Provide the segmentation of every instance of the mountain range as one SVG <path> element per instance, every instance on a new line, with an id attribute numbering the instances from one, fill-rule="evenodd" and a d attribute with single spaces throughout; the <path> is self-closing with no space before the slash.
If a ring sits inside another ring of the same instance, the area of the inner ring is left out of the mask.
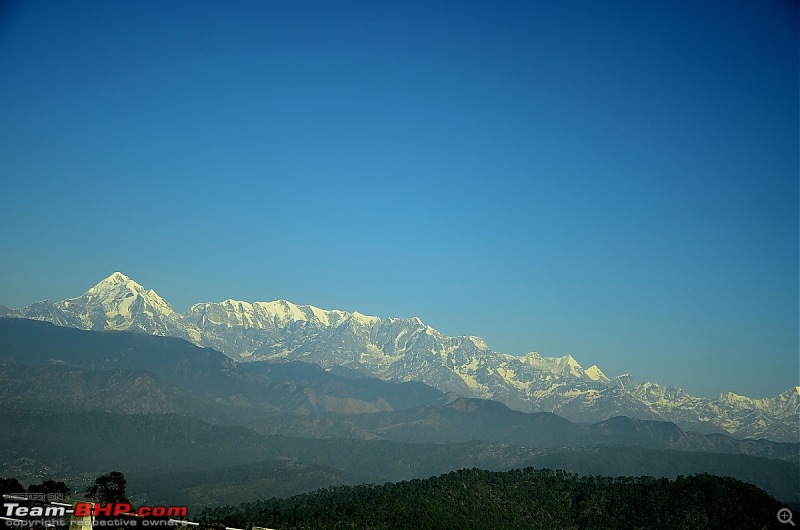
<path id="1" fill-rule="evenodd" d="M 800 444 L 738 439 L 722 434 L 703 434 L 682 429 L 674 423 L 618 417 L 589 424 L 577 424 L 548 412 L 528 413 L 512 410 L 500 402 L 445 393 L 419 382 L 390 382 L 330 371 L 309 363 L 236 362 L 212 348 L 201 348 L 182 339 L 122 331 L 86 331 L 28 319 L 0 317 L 0 474 L 30 481 L 56 478 L 78 488 L 89 478 L 116 468 L 127 473 L 139 502 L 186 502 L 195 507 L 283 496 L 334 484 L 381 483 L 429 476 L 467 467 L 501 470 L 530 465 L 556 467 L 585 473 L 622 474 L 636 473 L 667 477 L 708 472 L 734 477 L 758 485 L 779 498 L 796 502 Z"/>
<path id="2" fill-rule="evenodd" d="M 309 305 L 300 306 L 284 300 L 253 303 L 228 299 L 218 303 L 206 302 L 193 305 L 183 314 L 177 312 L 153 290 L 148 290 L 118 271 L 78 297 L 57 302 L 43 301 L 21 309 L 0 308 L 0 315 L 46 321 L 62 326 L 91 330 L 123 330 L 185 339 L 197 345 L 221 351 L 234 361 L 305 362 L 315 364 L 334 373 L 400 382 L 422 382 L 444 393 L 495 400 L 521 412 L 551 412 L 577 423 L 593 423 L 620 416 L 645 420 L 670 421 L 684 429 L 704 433 L 726 433 L 738 438 L 762 438 L 784 442 L 800 441 L 800 386 L 769 399 L 753 399 L 727 392 L 714 399 L 695 397 L 674 386 L 665 387 L 651 382 L 639 383 L 626 375 L 609 378 L 595 365 L 585 369 L 572 357 L 548 358 L 533 352 L 521 357 L 495 352 L 477 336 L 450 337 L 414 318 L 381 318 L 338 310 L 325 310 Z"/>

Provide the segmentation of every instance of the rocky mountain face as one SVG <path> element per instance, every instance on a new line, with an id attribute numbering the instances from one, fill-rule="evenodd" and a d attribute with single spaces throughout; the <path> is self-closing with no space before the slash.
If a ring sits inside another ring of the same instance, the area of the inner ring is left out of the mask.
<path id="1" fill-rule="evenodd" d="M 706 433 L 722 432 L 743 438 L 766 438 L 776 441 L 797 442 L 799 438 L 800 386 L 771 399 L 753 399 L 725 392 L 715 400 L 690 396 L 679 388 L 636 382 L 626 375 L 610 379 L 595 365 L 585 370 L 573 357 L 548 358 L 532 353 L 519 357 L 493 351 L 477 336 L 449 337 L 416 319 L 380 318 L 361 314 L 296 305 L 285 300 L 252 303 L 232 300 L 195 304 L 184 314 L 177 313 L 157 293 L 116 272 L 79 297 L 56 303 L 44 301 L 19 310 L 4 311 L 7 315 L 48 321 L 58 325 L 93 330 L 127 330 L 186 339 L 198 345 L 214 348 L 239 361 L 303 361 L 334 370 L 348 369 L 364 376 L 397 381 L 421 381 L 439 390 L 464 396 L 498 400 L 516 410 L 527 412 L 552 412 L 576 422 L 595 422 L 622 415 L 638 419 L 671 421 L 684 428 Z"/>

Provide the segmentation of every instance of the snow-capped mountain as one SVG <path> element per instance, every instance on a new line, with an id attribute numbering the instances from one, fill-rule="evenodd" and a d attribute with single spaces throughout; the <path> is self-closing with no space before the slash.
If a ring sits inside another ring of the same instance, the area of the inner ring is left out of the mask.
<path id="1" fill-rule="evenodd" d="M 573 357 L 547 358 L 534 353 L 519 357 L 492 351 L 479 336 L 449 337 L 417 319 L 380 318 L 359 313 L 296 305 L 285 300 L 252 303 L 232 300 L 195 304 L 184 314 L 177 313 L 159 296 L 117 271 L 79 297 L 54 304 L 46 301 L 12 312 L 8 315 L 49 321 L 59 325 L 94 330 L 127 330 L 183 338 L 202 346 L 212 347 L 237 360 L 305 361 L 329 368 L 354 370 L 361 374 L 387 380 L 421 381 L 440 390 L 470 397 L 495 399 L 524 412 L 552 411 L 573 421 L 594 422 L 621 415 L 642 419 L 670 420 L 685 428 L 706 432 L 726 432 L 741 437 L 763 437 L 778 441 L 800 441 L 798 421 L 800 386 L 772 399 L 756 400 L 726 392 L 715 400 L 690 396 L 681 389 L 649 383 L 639 384 L 626 375 L 610 379 L 595 365 L 585 370 Z"/>
<path id="2" fill-rule="evenodd" d="M 120 272 L 116 272 L 78 297 L 55 303 L 48 301 L 38 302 L 17 312 L 18 316 L 47 321 L 63 326 L 76 327 L 89 330 L 128 330 L 163 336 L 174 336 L 189 339 L 181 316 L 177 313 L 154 291 L 146 289 Z"/>

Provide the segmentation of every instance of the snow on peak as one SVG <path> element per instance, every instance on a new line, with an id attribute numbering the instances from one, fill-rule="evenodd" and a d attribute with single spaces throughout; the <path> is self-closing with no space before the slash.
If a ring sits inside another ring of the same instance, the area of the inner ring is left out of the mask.
<path id="1" fill-rule="evenodd" d="M 561 358 L 565 363 L 571 367 L 577 367 L 582 368 L 578 362 L 570 355 L 567 355 Z"/>
<path id="2" fill-rule="evenodd" d="M 485 342 L 481 337 L 475 336 L 467 336 L 468 340 L 472 342 L 479 350 L 484 351 L 488 351 L 489 349 L 488 345 Z"/>
<path id="3" fill-rule="evenodd" d="M 141 285 L 121 274 L 118 276 L 113 275 L 92 287 L 88 290 L 80 297 L 74 300 L 85 299 L 87 303 L 107 303 L 115 299 L 133 296 L 140 296 L 146 294 L 145 290 Z"/>
<path id="4" fill-rule="evenodd" d="M 127 288 L 131 290 L 144 290 L 143 287 L 125 275 L 120 272 L 114 272 L 113 274 L 99 282 L 87 291 L 87 294 L 91 292 L 97 292 L 115 290 L 122 288 Z"/>
<path id="5" fill-rule="evenodd" d="M 310 305 L 298 305 L 283 299 L 266 302 L 250 302 L 228 299 L 218 303 L 195 304 L 189 309 L 188 313 L 206 322 L 227 327 L 243 326 L 247 328 L 284 327 L 296 322 L 307 322 L 314 326 L 333 327 L 337 326 L 348 320 L 359 323 L 369 328 L 373 323 L 380 322 L 379 318 L 356 313 L 350 313 L 339 310 L 326 310 Z"/>
<path id="6" fill-rule="evenodd" d="M 165 335 L 166 329 L 163 325 L 163 318 L 172 318 L 176 313 L 154 290 L 146 290 L 139 284 L 120 272 L 114 273 L 89 289 L 81 297 L 65 300 L 59 304 L 61 308 L 70 312 L 88 329 L 111 329 L 120 330 L 134 328 Z M 139 322 L 147 321 L 146 325 L 134 324 L 134 321 Z M 104 316 L 103 321 L 97 318 L 98 314 Z"/>
<path id="7" fill-rule="evenodd" d="M 352 313 L 352 317 L 354 320 L 367 326 L 371 326 L 372 325 L 380 322 L 381 320 L 379 317 L 366 315 L 356 311 L 356 312 Z"/>
<path id="8" fill-rule="evenodd" d="M 581 377 L 585 375 L 585 373 L 581 365 L 570 355 L 567 355 L 559 359 L 560 361 L 568 370 L 570 374 L 577 377 Z"/>
<path id="9" fill-rule="evenodd" d="M 100 282 L 98 283 L 126 283 L 131 280 L 131 279 L 124 274 L 118 271 L 116 271 L 108 277 Z"/>
<path id="10" fill-rule="evenodd" d="M 623 389 L 631 388 L 635 386 L 636 384 L 631 375 L 626 373 L 627 374 L 622 374 L 615 377 L 613 383 L 616 386 Z"/>
<path id="11" fill-rule="evenodd" d="M 314 306 L 309 305 L 307 308 L 317 320 L 326 326 L 330 326 L 331 324 L 328 311 L 319 308 Z"/>
<path id="12" fill-rule="evenodd" d="M 609 382 L 610 380 L 596 365 L 592 365 L 592 366 L 585 370 L 585 374 L 591 379 L 595 381 Z"/>
<path id="13" fill-rule="evenodd" d="M 145 303 L 153 307 L 158 313 L 171 314 L 175 312 L 165 300 L 158 295 L 154 290 L 147 290 L 140 284 L 119 272 L 115 272 L 88 290 L 80 297 L 64 301 L 65 307 L 76 304 L 83 305 L 94 305 L 99 304 L 105 307 L 122 303 L 128 307 L 136 298 L 142 298 Z"/>
<path id="14" fill-rule="evenodd" d="M 746 406 L 748 407 L 752 406 L 753 401 L 751 398 L 737 394 L 729 391 L 721 393 L 718 400 L 723 403 L 736 404 L 740 406 Z"/>
<path id="15" fill-rule="evenodd" d="M 522 361 L 534 368 L 560 375 L 568 374 L 575 377 L 582 378 L 588 377 L 594 380 L 591 376 L 584 371 L 582 367 L 571 355 L 567 355 L 560 357 L 544 357 L 535 352 L 531 352 L 521 358 Z"/>
<path id="16" fill-rule="evenodd" d="M 285 300 L 278 300 L 269 302 L 256 302 L 259 306 L 273 316 L 279 322 L 283 324 L 298 321 L 305 321 L 309 320 L 308 315 L 298 306 Z"/>

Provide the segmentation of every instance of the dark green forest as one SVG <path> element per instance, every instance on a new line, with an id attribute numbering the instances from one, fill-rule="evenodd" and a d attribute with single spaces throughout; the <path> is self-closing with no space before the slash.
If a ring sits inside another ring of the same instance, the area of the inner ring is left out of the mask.
<path id="1" fill-rule="evenodd" d="M 246 528 L 253 525 L 284 529 L 320 529 L 343 528 L 381 529 L 413 528 L 418 529 L 619 529 L 725 528 L 748 529 L 773 528 L 779 524 L 775 515 L 784 505 L 756 487 L 734 479 L 703 474 L 671 480 L 648 477 L 625 477 L 615 478 L 574 475 L 563 471 L 529 468 L 503 472 L 493 472 L 476 469 L 460 470 L 434 478 L 381 485 L 338 486 L 292 497 L 209 509 L 201 512 L 200 521 L 222 523 L 232 527 Z"/>

